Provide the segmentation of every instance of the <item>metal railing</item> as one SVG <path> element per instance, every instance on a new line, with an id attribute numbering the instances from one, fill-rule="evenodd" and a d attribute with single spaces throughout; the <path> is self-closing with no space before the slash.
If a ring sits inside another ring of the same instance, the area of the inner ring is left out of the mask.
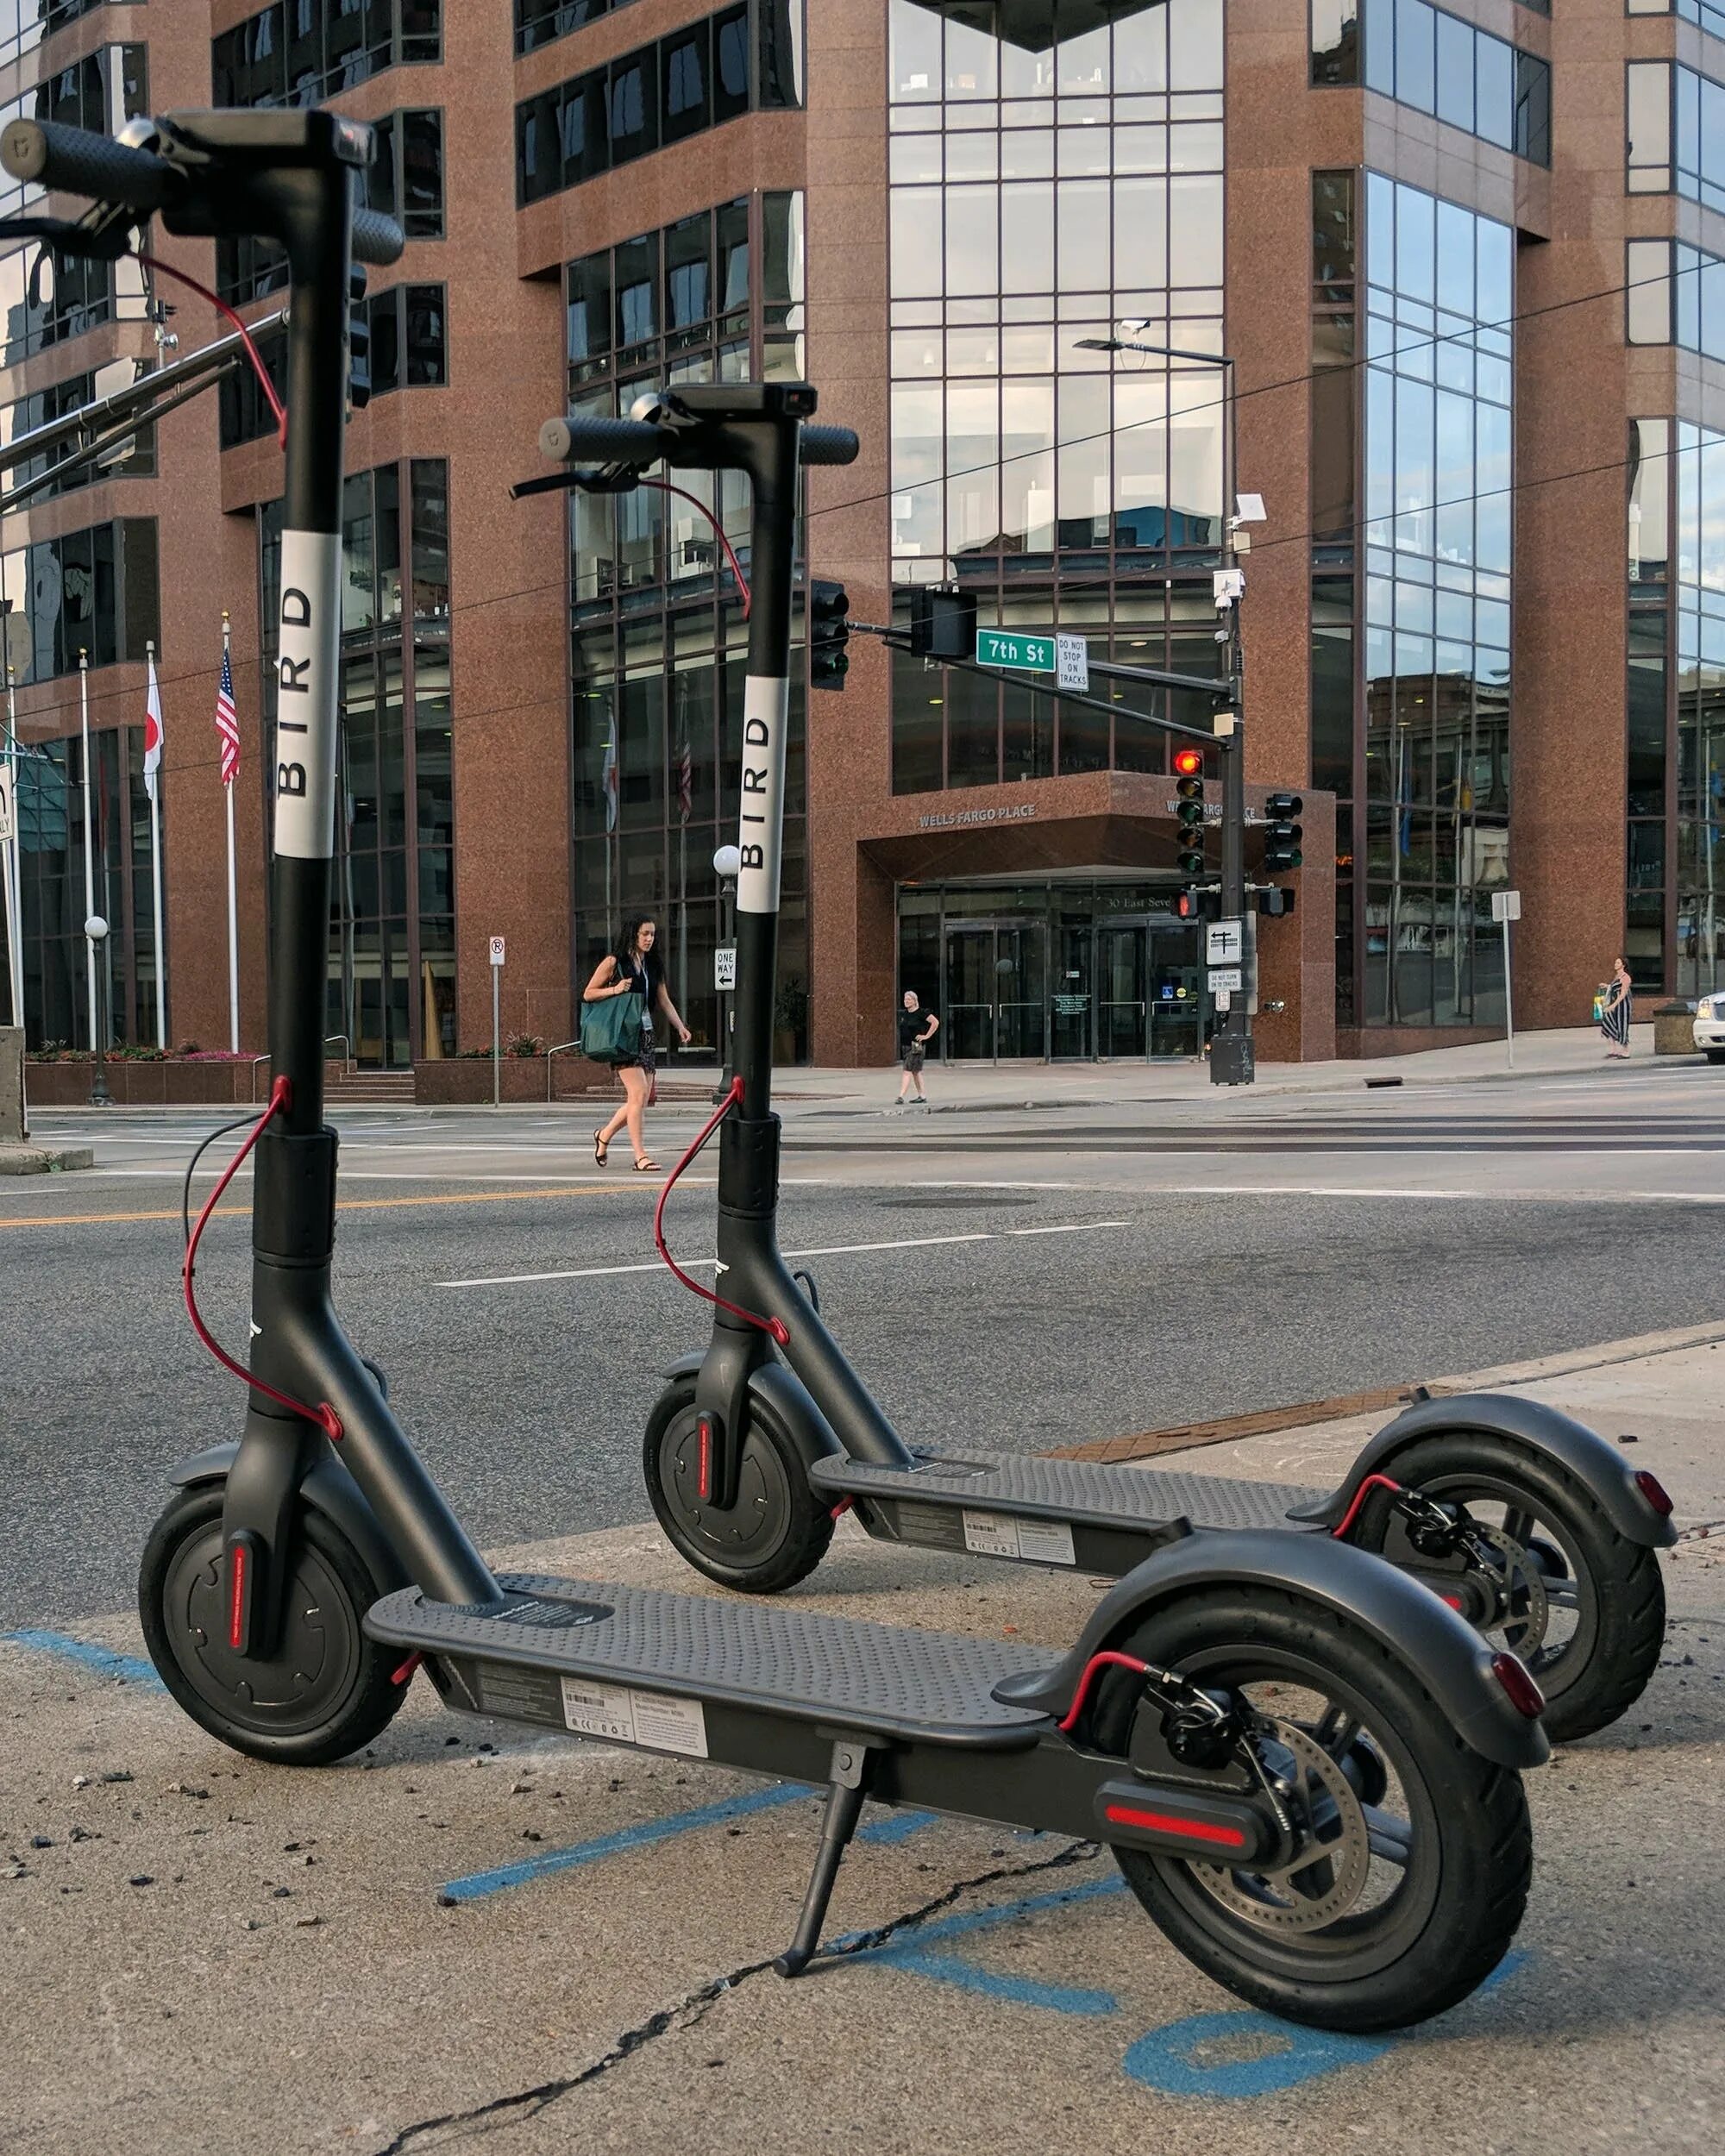
<path id="1" fill-rule="evenodd" d="M 546 1088 L 545 1098 L 548 1105 L 554 1100 L 553 1081 L 553 1057 L 580 1048 L 579 1037 L 549 1049 L 545 1051 L 546 1069 Z"/>

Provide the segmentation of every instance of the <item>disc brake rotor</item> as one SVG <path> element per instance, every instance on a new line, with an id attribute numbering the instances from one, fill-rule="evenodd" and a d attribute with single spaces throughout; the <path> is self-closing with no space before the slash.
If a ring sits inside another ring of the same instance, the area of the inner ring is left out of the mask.
<path id="1" fill-rule="evenodd" d="M 1341 1766 L 1299 1725 L 1264 1715 L 1255 1719 L 1254 1741 L 1293 1821 L 1298 1839 L 1297 1852 L 1286 1865 L 1248 1871 L 1195 1863 L 1190 1871 L 1216 1900 L 1243 1921 L 1272 1934 L 1289 1934 L 1315 1931 L 1333 1923 L 1356 1904 L 1364 1886 L 1372 1858 L 1364 1808 Z M 1264 1757 L 1266 1745 L 1287 1755 L 1286 1761 Z"/>
<path id="2" fill-rule="evenodd" d="M 1500 1608 L 1498 1624 L 1520 1659 L 1527 1660 L 1543 1644 L 1549 1623 L 1550 1603 L 1541 1569 L 1527 1551 L 1502 1530 L 1476 1522 L 1471 1532 L 1477 1539 L 1496 1551 L 1502 1564 L 1497 1591 Z"/>

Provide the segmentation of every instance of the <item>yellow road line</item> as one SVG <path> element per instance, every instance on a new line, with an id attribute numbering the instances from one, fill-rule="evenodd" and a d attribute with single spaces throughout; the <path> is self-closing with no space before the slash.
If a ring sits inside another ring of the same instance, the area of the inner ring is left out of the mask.
<path id="1" fill-rule="evenodd" d="M 442 1206 L 593 1194 L 623 1194 L 636 1186 L 618 1183 L 593 1184 L 383 1198 L 365 1198 L 338 1200 L 336 1211 Z M 0 1230 L 155 1221 L 177 1221 L 181 1217 L 178 1207 L 58 1216 L 39 1216 L 9 1219 L 0 1216 Z M 227 1205 L 217 1207 L 215 1217 L 250 1215 L 249 1205 Z"/>

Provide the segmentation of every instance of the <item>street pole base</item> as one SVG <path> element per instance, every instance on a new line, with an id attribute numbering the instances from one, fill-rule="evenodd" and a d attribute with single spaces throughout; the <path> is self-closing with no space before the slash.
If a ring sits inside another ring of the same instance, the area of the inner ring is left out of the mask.
<path id="1" fill-rule="evenodd" d="M 1239 1085 L 1253 1083 L 1255 1077 L 1255 1049 L 1251 1036 L 1242 1033 L 1220 1032 L 1213 1037 L 1208 1060 L 1211 1082 L 1215 1085 Z"/>

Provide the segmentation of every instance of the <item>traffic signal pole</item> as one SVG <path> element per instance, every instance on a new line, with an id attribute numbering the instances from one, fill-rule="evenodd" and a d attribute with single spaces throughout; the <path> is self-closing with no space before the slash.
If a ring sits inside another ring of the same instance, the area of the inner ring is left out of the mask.
<path id="1" fill-rule="evenodd" d="M 1221 743 L 1223 808 L 1221 832 L 1220 901 L 1222 919 L 1239 923 L 1244 981 L 1248 929 L 1245 863 L 1245 763 L 1243 729 L 1237 710 L 1232 733 Z M 1246 993 L 1244 988 L 1231 994 L 1229 1006 L 1213 1034 L 1208 1061 L 1212 1084 L 1250 1084 L 1255 1080 L 1255 1051 Z"/>

